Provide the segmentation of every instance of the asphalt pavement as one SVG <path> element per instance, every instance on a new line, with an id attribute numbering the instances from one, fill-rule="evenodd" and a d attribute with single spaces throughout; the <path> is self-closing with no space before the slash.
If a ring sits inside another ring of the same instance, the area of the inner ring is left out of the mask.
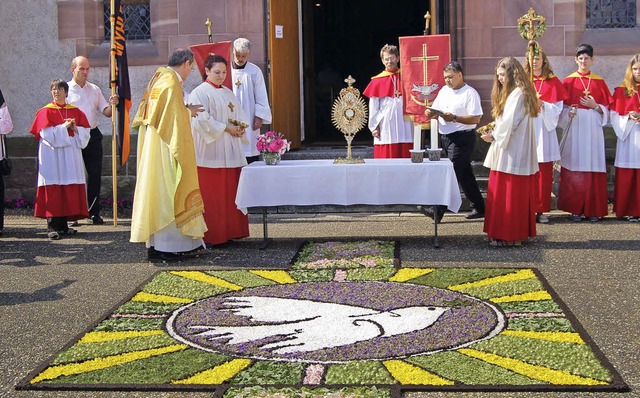
<path id="1" fill-rule="evenodd" d="M 81 221 L 78 235 L 55 241 L 47 239 L 45 221 L 15 210 L 8 210 L 0 243 L 0 356 L 1 363 L 0 397 L 211 397 L 212 393 L 183 392 L 59 391 L 15 391 L 14 386 L 36 368 L 93 325 L 158 271 L 170 269 L 204 270 L 265 267 L 285 268 L 303 241 L 315 240 L 377 238 L 398 240 L 401 245 L 401 265 L 405 267 L 536 267 L 581 323 L 588 334 L 633 390 L 627 393 L 498 393 L 494 392 L 446 393 L 441 392 L 409 393 L 407 397 L 621 397 L 640 397 L 640 282 L 640 223 L 630 223 L 610 216 L 598 223 L 570 222 L 565 213 L 551 212 L 552 223 L 538 226 L 538 237 L 518 248 L 496 248 L 488 246 L 482 228 L 482 220 L 467 220 L 460 214 L 447 214 L 439 227 L 441 248 L 433 248 L 433 221 L 416 212 L 275 214 L 269 216 L 270 244 L 262 250 L 262 218 L 256 215 L 251 216 L 251 237 L 203 252 L 198 258 L 174 264 L 152 264 L 147 261 L 145 245 L 128 243 L 130 219 L 122 218 L 115 227 L 112 218 L 105 218 L 106 225 L 96 226 Z"/>

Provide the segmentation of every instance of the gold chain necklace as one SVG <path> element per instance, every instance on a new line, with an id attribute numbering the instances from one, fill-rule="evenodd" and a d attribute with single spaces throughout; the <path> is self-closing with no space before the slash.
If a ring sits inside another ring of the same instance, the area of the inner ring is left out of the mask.
<path id="1" fill-rule="evenodd" d="M 544 80 L 541 76 L 538 78 L 536 77 L 534 81 L 534 88 L 536 92 L 538 100 L 540 97 L 541 99 L 541 92 L 544 82 L 545 78 Z M 535 86 L 535 82 L 540 80 L 540 84 L 539 88 Z"/>
<path id="2" fill-rule="evenodd" d="M 65 104 L 62 106 L 58 105 L 54 100 L 54 105 L 56 105 L 56 108 L 59 114 L 63 120 L 63 124 L 65 122 L 68 117 L 68 109 L 66 108 L 66 104 Z M 65 116 L 64 118 L 60 109 L 63 108 L 65 109 Z"/>
<path id="3" fill-rule="evenodd" d="M 583 78 L 580 74 L 580 80 L 584 89 L 583 93 L 587 98 L 590 94 L 590 91 L 589 91 L 591 80 L 591 73 L 589 76 L 588 84 L 585 86 L 583 79 Z"/>

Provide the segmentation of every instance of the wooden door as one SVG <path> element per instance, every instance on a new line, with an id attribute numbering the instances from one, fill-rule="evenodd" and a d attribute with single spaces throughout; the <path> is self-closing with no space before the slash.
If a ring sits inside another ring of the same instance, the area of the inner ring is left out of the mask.
<path id="1" fill-rule="evenodd" d="M 271 96 L 270 100 L 273 118 L 272 123 L 272 129 L 285 135 L 292 143 L 292 148 L 300 147 L 302 134 L 301 115 L 300 69 L 298 11 L 298 0 L 269 0 L 268 47 L 268 58 L 270 66 L 269 79 Z"/>

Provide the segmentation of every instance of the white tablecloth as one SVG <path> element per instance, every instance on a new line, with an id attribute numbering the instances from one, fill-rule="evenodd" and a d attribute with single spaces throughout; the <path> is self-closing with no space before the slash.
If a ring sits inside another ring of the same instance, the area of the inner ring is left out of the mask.
<path id="1" fill-rule="evenodd" d="M 266 166 L 262 161 L 254 162 L 242 169 L 236 199 L 236 206 L 246 213 L 247 207 L 263 207 L 289 205 L 392 205 L 396 204 L 417 205 L 446 205 L 452 212 L 457 212 L 461 204 L 461 196 L 452 163 L 447 159 L 431 162 L 426 160 L 422 163 L 411 163 L 410 159 L 366 159 L 364 164 L 333 164 L 333 160 L 284 160 L 277 166 Z"/>

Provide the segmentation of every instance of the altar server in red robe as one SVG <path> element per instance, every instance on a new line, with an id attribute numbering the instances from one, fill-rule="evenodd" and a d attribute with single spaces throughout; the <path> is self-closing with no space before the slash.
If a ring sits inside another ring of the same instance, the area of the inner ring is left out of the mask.
<path id="1" fill-rule="evenodd" d="M 617 144 L 615 164 L 614 205 L 614 211 L 618 217 L 625 217 L 632 222 L 638 222 L 640 215 L 640 93 L 640 54 L 635 54 L 627 66 L 623 84 L 614 89 L 613 102 L 610 108 L 611 123 L 618 139 Z"/>
<path id="2" fill-rule="evenodd" d="M 403 118 L 402 88 L 400 71 L 398 66 L 399 60 L 399 51 L 397 46 L 387 44 L 381 49 L 380 56 L 385 70 L 372 78 L 370 83 L 362 93 L 369 98 L 369 119 L 368 126 L 374 138 L 374 158 L 410 158 L 410 149 L 413 149 L 412 125 L 410 121 Z"/>
<path id="3" fill-rule="evenodd" d="M 608 214 L 608 199 L 603 126 L 608 123 L 608 107 L 612 100 L 610 92 L 603 78 L 591 71 L 591 66 L 594 62 L 593 47 L 587 44 L 582 44 L 577 47 L 575 59 L 579 69 L 562 80 L 568 95 L 564 102 L 566 107 L 561 116 L 559 124 L 564 130 L 563 144 L 561 150 L 561 162 L 560 191 L 558 201 L 558 208 L 571 213 L 571 221 L 581 221 L 583 216 L 595 223 Z M 578 109 L 575 113 L 570 111 L 572 107 Z"/>
<path id="4" fill-rule="evenodd" d="M 251 121 L 232 91 L 222 84 L 230 71 L 226 60 L 221 55 L 210 55 L 205 60 L 203 82 L 190 93 L 189 103 L 202 106 L 204 111 L 190 121 L 195 148 L 198 177 L 204 204 L 204 218 L 208 229 L 204 235 L 204 242 L 210 245 L 224 244 L 233 239 L 249 237 L 249 218 L 236 207 L 235 199 L 242 167 L 247 165 L 243 145 L 247 144 L 246 128 L 235 125 L 231 121 L 239 121 L 251 127 Z"/>
<path id="5" fill-rule="evenodd" d="M 78 108 L 65 102 L 69 85 L 63 80 L 54 80 L 50 87 L 53 101 L 42 108 L 37 112 L 30 131 L 39 142 L 38 158 L 39 162 L 35 210 L 35 217 L 48 219 L 48 235 L 50 239 L 57 240 L 63 235 L 75 235 L 78 231 L 68 227 L 67 221 L 71 221 L 88 218 L 88 212 L 82 149 L 87 146 L 90 136 L 90 126 L 85 114 Z"/>
<path id="6" fill-rule="evenodd" d="M 492 246 L 520 246 L 523 240 L 536 236 L 535 207 L 535 175 L 538 171 L 538 164 L 533 126 L 533 120 L 539 113 L 537 96 L 532 83 L 519 61 L 512 57 L 508 57 L 501 60 L 497 65 L 491 97 L 492 113 L 495 119 L 495 127 L 493 131 L 482 136 L 483 140 L 491 143 L 483 166 L 490 168 L 490 174 L 487 194 L 484 229 Z"/>
<path id="7" fill-rule="evenodd" d="M 559 145 L 556 130 L 560 115 L 563 109 L 563 103 L 567 95 L 566 91 L 560 80 L 554 75 L 546 53 L 540 49 L 540 52 L 532 58 L 533 72 L 533 83 L 538 97 L 539 115 L 534 120 L 534 127 L 539 171 L 536 183 L 536 221 L 542 223 L 549 223 L 549 218 L 543 213 L 551 211 L 551 193 L 553 181 L 553 163 L 560 159 Z M 530 68 L 528 56 L 524 64 L 524 69 L 530 77 Z"/>

